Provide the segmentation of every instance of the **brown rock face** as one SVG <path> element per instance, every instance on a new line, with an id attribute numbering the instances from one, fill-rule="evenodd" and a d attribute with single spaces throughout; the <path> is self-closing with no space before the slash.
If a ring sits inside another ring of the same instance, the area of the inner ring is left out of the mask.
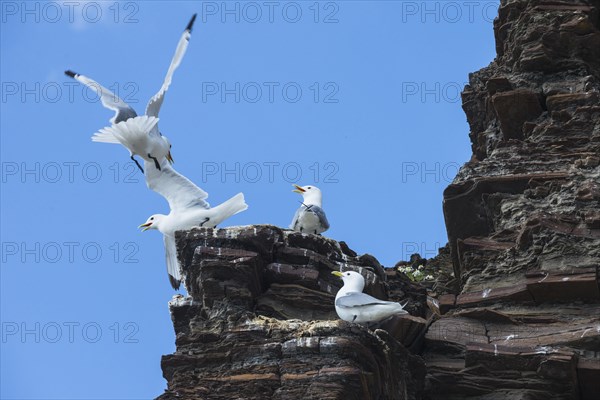
<path id="1" fill-rule="evenodd" d="M 190 298 L 177 297 L 169 304 L 176 333 L 177 352 L 163 357 L 162 368 L 169 388 L 159 399 L 306 399 L 382 400 L 409 399 L 452 400 L 598 399 L 600 390 L 600 0 L 502 0 L 494 25 L 498 57 L 486 68 L 472 74 L 463 94 L 463 107 L 470 125 L 473 156 L 445 191 L 443 205 L 449 243 L 434 260 L 423 260 L 417 255 L 399 265 L 426 264 L 427 271 L 437 271 L 438 279 L 432 287 L 438 298 L 427 298 L 425 290 L 394 270 L 384 270 L 373 256 L 359 256 L 345 245 L 320 236 L 299 234 L 270 226 L 194 230 L 178 233 L 177 244 Z M 340 283 L 329 272 L 350 268 L 365 275 L 368 294 L 397 301 L 408 300 L 409 317 L 396 317 L 371 330 L 338 320 L 332 303 Z"/>
<path id="2" fill-rule="evenodd" d="M 461 281 L 455 297 L 444 295 L 445 314 L 428 329 L 424 354 L 428 370 L 426 392 L 431 399 L 473 398 L 498 399 L 592 399 L 600 394 L 600 295 L 598 279 L 600 264 L 600 94 L 600 1 L 576 1 L 508 0 L 502 2 L 494 25 L 498 56 L 491 65 L 473 74 L 463 93 L 463 107 L 470 123 L 473 157 L 444 192 L 444 212 L 455 275 Z"/>
<path id="3" fill-rule="evenodd" d="M 190 298 L 177 297 L 169 303 L 176 334 L 177 352 L 162 359 L 163 373 L 168 382 L 168 390 L 159 399 L 358 399 L 416 399 L 421 397 L 425 371 L 422 359 L 410 353 L 406 347 L 417 348 L 422 341 L 427 322 L 417 315 L 424 314 L 425 291 L 398 277 L 392 276 L 393 290 L 389 289 L 385 271 L 373 256 L 358 256 L 343 244 L 323 237 L 282 230 L 272 226 L 252 226 L 217 230 L 201 229 L 178 233 L 177 240 L 179 256 L 186 276 L 185 282 Z M 379 329 L 372 330 L 338 320 L 334 307 L 334 297 L 342 282 L 330 273 L 339 269 L 360 271 L 366 278 L 366 292 L 383 299 L 400 297 L 411 299 L 407 307 L 414 315 L 389 320 Z"/>

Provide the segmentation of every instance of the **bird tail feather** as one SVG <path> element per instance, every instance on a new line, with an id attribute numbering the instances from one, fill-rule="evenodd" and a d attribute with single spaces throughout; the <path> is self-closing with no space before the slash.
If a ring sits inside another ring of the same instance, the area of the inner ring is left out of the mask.
<path id="1" fill-rule="evenodd" d="M 212 209 L 215 213 L 215 225 L 232 216 L 249 208 L 245 201 L 243 193 L 239 193 L 228 200 L 217 206 Z"/>
<path id="2" fill-rule="evenodd" d="M 146 135 L 155 127 L 159 120 L 158 118 L 149 116 L 138 116 L 101 129 L 92 136 L 92 141 L 97 142 L 122 144 L 139 136 Z"/>

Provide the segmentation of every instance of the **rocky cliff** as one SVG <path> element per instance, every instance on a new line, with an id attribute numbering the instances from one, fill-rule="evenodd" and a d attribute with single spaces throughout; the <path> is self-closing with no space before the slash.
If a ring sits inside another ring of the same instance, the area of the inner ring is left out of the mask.
<path id="1" fill-rule="evenodd" d="M 439 298 L 442 311 L 451 310 L 429 328 L 423 355 L 427 365 L 427 392 L 429 397 L 443 399 L 479 396 L 486 398 L 552 399 L 596 398 L 600 392 L 600 296 L 598 281 L 600 255 L 600 1 L 522 1 L 502 1 L 494 27 L 498 56 L 491 65 L 471 75 L 463 94 L 463 105 L 470 127 L 473 156 L 444 193 L 444 212 L 457 290 Z"/>
<path id="2" fill-rule="evenodd" d="M 435 260 L 419 260 L 439 276 L 428 299 L 426 290 L 393 269 L 384 270 L 373 256 L 359 256 L 343 244 L 316 235 L 303 235 L 268 226 L 194 230 L 177 234 L 178 251 L 190 297 L 175 297 L 170 304 L 176 335 L 177 352 L 163 357 L 162 367 L 169 388 L 159 399 L 553 399 L 596 399 L 600 389 L 600 0 L 502 0 L 494 27 L 498 56 L 489 66 L 471 75 L 463 94 L 463 106 L 470 126 L 473 155 L 444 193 L 443 205 L 449 243 Z M 393 319 L 371 330 L 337 320 L 332 301 L 340 284 L 329 272 L 341 269 L 359 270 L 367 279 L 367 292 L 383 299 L 408 300 L 410 316 Z"/>
<path id="3" fill-rule="evenodd" d="M 425 291 L 391 270 L 386 272 L 373 256 L 359 256 L 345 245 L 323 237 L 282 230 L 273 226 L 251 226 L 215 230 L 207 228 L 177 233 L 179 258 L 184 266 L 189 297 L 176 297 L 169 303 L 175 329 L 177 350 L 175 354 L 164 356 L 162 362 L 163 373 L 170 387 L 159 399 L 357 399 L 417 399 L 422 397 L 425 373 L 423 360 L 409 351 L 420 347 L 427 322 L 418 315 L 425 315 Z M 338 320 L 333 304 L 335 294 L 342 283 L 330 273 L 341 269 L 361 271 L 367 279 L 366 291 L 379 298 L 408 299 L 412 316 L 393 319 L 373 330 Z M 386 282 L 394 282 L 393 288 Z"/>

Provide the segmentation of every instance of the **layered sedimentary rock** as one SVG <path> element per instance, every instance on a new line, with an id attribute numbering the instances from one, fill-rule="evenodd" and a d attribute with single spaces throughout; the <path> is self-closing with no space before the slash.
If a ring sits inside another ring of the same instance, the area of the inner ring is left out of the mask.
<path id="1" fill-rule="evenodd" d="M 425 292 L 399 276 L 386 277 L 386 273 L 374 257 L 357 255 L 344 244 L 319 236 L 287 231 L 271 226 L 251 226 L 225 229 L 201 229 L 178 233 L 177 238 L 179 258 L 183 266 L 186 287 L 191 297 L 177 297 L 169 304 L 176 333 L 177 350 L 175 354 L 164 356 L 162 362 L 163 373 L 168 382 L 168 390 L 160 399 L 351 399 L 416 399 L 421 397 L 425 372 L 423 360 L 407 351 L 422 343 L 426 321 L 417 315 L 425 315 Z M 414 315 L 390 320 L 380 329 L 370 329 L 338 320 L 334 307 L 334 297 L 342 282 L 330 273 L 339 269 L 360 271 L 367 279 L 366 293 L 382 298 L 401 298 L 410 300 L 407 307 Z M 392 289 L 386 283 L 387 279 L 396 283 Z"/>
<path id="2" fill-rule="evenodd" d="M 498 56 L 491 65 L 471 75 L 463 94 L 463 105 L 470 127 L 473 156 L 444 193 L 444 212 L 458 290 L 439 298 L 441 310 L 448 313 L 429 328 L 424 356 L 428 365 L 427 393 L 430 398 L 539 398 L 595 398 L 600 392 L 600 293 L 598 281 L 600 252 L 600 1 L 523 1 L 502 1 L 494 27 Z"/>
<path id="3" fill-rule="evenodd" d="M 160 399 L 491 399 L 597 399 L 600 385 L 600 0 L 502 0 L 494 28 L 498 56 L 489 66 L 471 75 L 463 94 L 463 107 L 470 125 L 473 156 L 444 193 L 443 205 L 449 243 L 433 261 L 415 257 L 405 265 L 422 264 L 438 277 L 428 298 L 424 287 L 413 283 L 395 269 L 384 270 L 373 256 L 359 256 L 343 244 L 319 236 L 298 234 L 267 225 L 216 230 L 202 229 L 178 233 L 177 246 L 190 298 L 176 297 L 170 304 L 176 334 L 177 352 L 163 357 L 162 368 L 169 387 Z M 341 269 L 359 270 L 367 279 L 366 292 L 383 299 L 408 302 L 409 317 L 398 317 L 370 329 L 337 320 L 332 302 L 340 283 L 329 272 Z"/>

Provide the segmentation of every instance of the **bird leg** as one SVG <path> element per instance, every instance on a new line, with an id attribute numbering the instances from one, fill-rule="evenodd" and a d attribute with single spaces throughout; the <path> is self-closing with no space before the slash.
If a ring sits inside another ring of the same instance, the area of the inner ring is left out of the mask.
<path id="1" fill-rule="evenodd" d="M 160 164 L 157 159 L 158 158 L 154 157 L 149 153 L 148 152 L 148 157 L 152 159 L 154 161 L 156 168 L 160 171 L 161 169 Z"/>
<path id="2" fill-rule="evenodd" d="M 134 155 L 131 155 L 131 160 L 133 160 L 142 173 L 143 175 L 144 173 L 144 171 L 142 167 L 137 160 L 138 159 L 135 159 Z"/>

